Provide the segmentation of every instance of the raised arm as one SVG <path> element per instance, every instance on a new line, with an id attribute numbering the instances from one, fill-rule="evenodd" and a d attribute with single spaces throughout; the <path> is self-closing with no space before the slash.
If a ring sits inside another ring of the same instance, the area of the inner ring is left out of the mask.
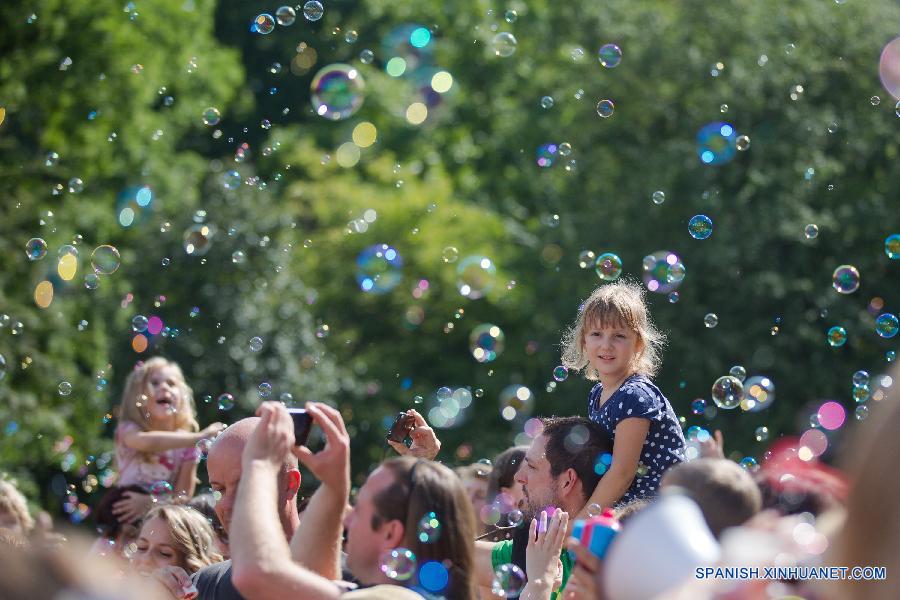
<path id="1" fill-rule="evenodd" d="M 494 570 L 492 564 L 492 555 L 495 542 L 475 541 L 475 558 L 474 563 L 476 579 L 477 584 L 484 587 L 491 588 L 494 575 Z"/>
<path id="2" fill-rule="evenodd" d="M 621 421 L 616 427 L 612 463 L 608 471 L 603 475 L 587 503 L 576 518 L 583 519 L 588 517 L 588 509 L 593 503 L 603 507 L 611 507 L 618 502 L 631 485 L 635 477 L 644 442 L 649 432 L 650 421 L 643 418 L 628 418 Z"/>
<path id="3" fill-rule="evenodd" d="M 231 526 L 230 546 L 232 561 L 232 582 L 247 600 L 265 600 L 277 598 L 306 598 L 337 599 L 340 595 L 338 588 L 330 581 L 312 572 L 291 560 L 290 551 L 278 518 L 278 503 L 277 478 L 284 460 L 294 443 L 293 423 L 284 406 L 276 402 L 265 402 L 257 411 L 260 421 L 244 449 L 241 476 Z"/>
<path id="4" fill-rule="evenodd" d="M 203 439 L 215 437 L 226 426 L 221 423 L 214 423 L 199 432 L 171 431 L 143 431 L 133 430 L 122 433 L 120 439 L 124 445 L 139 452 L 156 453 L 174 449 L 191 447 Z"/>

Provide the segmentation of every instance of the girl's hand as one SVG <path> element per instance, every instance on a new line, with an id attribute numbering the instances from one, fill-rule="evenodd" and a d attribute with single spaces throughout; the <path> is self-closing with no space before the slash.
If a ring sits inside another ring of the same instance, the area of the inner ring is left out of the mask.
<path id="1" fill-rule="evenodd" d="M 409 435 L 412 440 L 411 446 L 407 448 L 402 442 L 394 442 L 388 439 L 388 443 L 401 455 L 410 455 L 418 458 L 422 458 L 432 460 L 437 456 L 441 447 L 441 443 L 436 436 L 435 432 L 427 423 L 423 416 L 414 409 L 410 409 L 405 413 L 414 417 L 414 426 Z"/>
<path id="2" fill-rule="evenodd" d="M 546 511 L 541 512 L 539 519 L 532 519 L 529 532 L 529 539 L 526 551 L 526 573 L 529 583 L 545 586 L 549 591 L 557 577 L 560 555 L 568 526 L 568 514 L 560 509 L 556 509 L 549 522 Z"/>
<path id="3" fill-rule="evenodd" d="M 152 573 L 152 578 L 159 583 L 170 593 L 173 598 L 180 600 L 189 600 L 196 597 L 197 591 L 191 580 L 190 576 L 182 567 L 168 566 L 157 570 Z"/>
<path id="4" fill-rule="evenodd" d="M 113 504 L 112 511 L 119 522 L 123 524 L 132 523 L 141 519 L 147 512 L 151 505 L 151 499 L 148 494 L 131 491 L 127 491 L 122 494 L 122 498 Z"/>
<path id="5" fill-rule="evenodd" d="M 201 439 L 210 439 L 214 438 L 223 430 L 228 426 L 220 422 L 216 422 L 199 431 Z"/>
<path id="6" fill-rule="evenodd" d="M 595 556 L 575 538 L 569 538 L 568 549 L 575 554 L 576 564 L 569 578 L 564 591 L 564 600 L 605 600 L 605 595 L 602 584 L 603 565 L 601 560 Z"/>

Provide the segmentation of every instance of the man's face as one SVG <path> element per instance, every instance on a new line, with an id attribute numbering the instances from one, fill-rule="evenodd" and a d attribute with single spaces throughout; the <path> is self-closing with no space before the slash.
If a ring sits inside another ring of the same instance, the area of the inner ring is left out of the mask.
<path id="1" fill-rule="evenodd" d="M 372 529 L 372 517 L 375 512 L 373 498 L 383 490 L 395 482 L 393 474 L 382 466 L 371 473 L 366 482 L 359 490 L 355 507 L 346 513 L 344 524 L 347 534 L 347 540 L 345 550 L 347 554 L 347 566 L 353 575 L 364 584 L 379 583 L 383 578 L 380 567 L 380 558 L 383 553 L 395 546 L 386 531 L 387 523 L 382 523 L 380 528 Z"/>
<path id="2" fill-rule="evenodd" d="M 215 511 L 226 533 L 228 532 L 242 470 L 242 453 L 245 443 L 239 438 L 222 439 L 210 449 L 207 460 L 207 470 L 211 487 L 217 499 L 215 505 Z"/>
<path id="3" fill-rule="evenodd" d="M 515 477 L 515 481 L 521 484 L 525 505 L 530 514 L 537 515 L 548 507 L 559 507 L 561 503 L 558 494 L 558 486 L 555 478 L 551 475 L 550 464 L 545 455 L 546 439 L 544 435 L 540 435 L 533 440 Z"/>

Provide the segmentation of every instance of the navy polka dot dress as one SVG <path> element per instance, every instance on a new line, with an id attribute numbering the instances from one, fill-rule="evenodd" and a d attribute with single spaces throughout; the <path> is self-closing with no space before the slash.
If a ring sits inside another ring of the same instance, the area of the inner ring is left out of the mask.
<path id="1" fill-rule="evenodd" d="M 667 399 L 652 381 L 643 375 L 633 374 L 601 406 L 599 401 L 602 393 L 602 383 L 597 383 L 592 389 L 589 396 L 589 419 L 603 427 L 614 442 L 616 426 L 623 420 L 629 418 L 643 418 L 650 421 L 650 427 L 642 450 L 637 472 L 634 480 L 619 502 L 623 503 L 638 498 L 655 496 L 662 475 L 667 468 L 684 461 L 685 440 L 675 412 Z"/>

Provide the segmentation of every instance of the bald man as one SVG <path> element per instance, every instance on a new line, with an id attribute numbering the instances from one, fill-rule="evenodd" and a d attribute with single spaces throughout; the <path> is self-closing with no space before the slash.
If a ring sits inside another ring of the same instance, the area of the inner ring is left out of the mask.
<path id="1" fill-rule="evenodd" d="M 229 529 L 242 471 L 242 454 L 247 441 L 259 423 L 259 417 L 251 417 L 239 421 L 225 429 L 216 439 L 208 454 L 207 467 L 210 484 L 217 498 L 215 511 L 227 534 Z M 278 515 L 286 538 L 289 543 L 300 523 L 296 499 L 301 480 L 296 457 L 289 453 L 284 462 L 278 480 Z M 192 580 L 198 591 L 198 600 L 241 600 L 243 596 L 233 587 L 231 560 L 204 567 L 192 576 Z"/>

